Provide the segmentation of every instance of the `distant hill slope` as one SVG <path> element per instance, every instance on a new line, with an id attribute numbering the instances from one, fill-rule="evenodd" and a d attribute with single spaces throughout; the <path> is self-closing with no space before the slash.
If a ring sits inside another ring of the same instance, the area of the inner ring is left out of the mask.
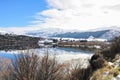
<path id="1" fill-rule="evenodd" d="M 116 26 L 112 27 L 107 27 L 99 29 L 91 30 L 83 32 L 82 31 L 74 30 L 69 30 L 69 31 L 57 28 L 43 28 L 36 30 L 25 32 L 25 35 L 31 36 L 42 37 L 54 37 L 69 38 L 90 38 L 88 37 L 92 36 L 96 38 L 99 38 L 106 39 L 110 40 L 118 36 L 120 36 L 120 27 L 114 27 Z"/>
<path id="2" fill-rule="evenodd" d="M 90 38 L 88 37 L 92 36 L 96 38 L 99 38 L 100 37 L 104 34 L 110 30 L 102 30 L 104 31 L 100 31 L 90 32 L 69 32 L 62 34 L 55 35 L 54 37 L 60 37 L 73 38 Z"/>
<path id="3" fill-rule="evenodd" d="M 33 37 L 22 35 L 17 35 L 13 34 L 15 35 L 11 34 L 6 34 L 8 33 L 4 34 L 0 34 L 0 50 L 6 50 L 19 49 L 25 49 L 38 47 L 38 41 L 41 39 L 37 37 Z"/>
<path id="4" fill-rule="evenodd" d="M 39 30 L 35 30 L 27 32 L 26 31 L 26 35 L 34 36 L 39 37 L 41 37 L 48 36 L 46 37 L 51 36 L 58 34 L 64 33 L 64 30 L 56 28 L 42 28 Z"/>
<path id="5" fill-rule="evenodd" d="M 88 37 L 92 36 L 96 38 L 100 38 L 110 40 L 118 36 L 120 36 L 120 30 L 116 30 L 110 29 L 111 30 L 106 30 L 96 31 L 88 32 L 90 31 L 86 32 L 72 32 L 74 33 L 69 32 L 62 34 L 55 35 L 54 37 L 61 37 L 74 38 L 90 38 Z"/>
<path id="6" fill-rule="evenodd" d="M 107 39 L 110 40 L 118 36 L 120 36 L 120 30 L 112 30 L 114 29 L 110 30 L 105 33 L 101 36 L 99 38 Z"/>

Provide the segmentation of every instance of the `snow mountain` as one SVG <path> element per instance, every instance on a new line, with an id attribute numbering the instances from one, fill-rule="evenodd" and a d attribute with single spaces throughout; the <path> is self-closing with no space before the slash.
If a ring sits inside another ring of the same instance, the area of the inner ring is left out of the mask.
<path id="1" fill-rule="evenodd" d="M 80 32 L 76 32 L 72 33 L 70 32 L 62 34 L 55 35 L 55 37 L 61 37 L 74 38 L 85 38 L 86 39 L 90 37 L 91 36 L 93 36 L 95 38 L 99 38 L 104 39 L 111 40 L 116 37 L 120 36 L 120 30 L 109 29 L 107 30 L 94 31 Z"/>
<path id="2" fill-rule="evenodd" d="M 55 28 L 43 28 L 39 30 L 37 30 L 26 32 L 26 35 L 40 37 L 54 37 L 69 38 L 86 38 L 86 39 L 90 37 L 91 36 L 95 37 L 93 38 L 98 38 L 110 40 L 118 36 L 120 36 L 120 28 L 119 27 L 115 28 L 116 27 L 110 28 L 112 27 L 104 29 L 100 29 L 96 30 L 98 29 L 91 31 L 93 30 L 87 31 L 83 31 L 85 32 L 73 30 L 71 32 L 69 29 L 69 31 L 61 29 Z"/>
<path id="3" fill-rule="evenodd" d="M 120 30 L 114 30 L 112 29 L 108 31 L 101 36 L 99 37 L 105 39 L 110 40 L 116 37 L 120 36 Z"/>
<path id="4" fill-rule="evenodd" d="M 61 29 L 55 28 L 42 28 L 38 30 L 29 31 L 25 33 L 26 35 L 40 37 L 45 37 L 56 36 L 54 35 L 65 33 L 65 31 Z"/>
<path id="5" fill-rule="evenodd" d="M 6 31 L 0 30 L 0 34 L 5 34 L 9 32 Z"/>

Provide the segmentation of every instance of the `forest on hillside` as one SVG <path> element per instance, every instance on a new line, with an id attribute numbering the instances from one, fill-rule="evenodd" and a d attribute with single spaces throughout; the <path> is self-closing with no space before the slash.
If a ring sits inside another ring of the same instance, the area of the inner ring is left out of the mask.
<path id="1" fill-rule="evenodd" d="M 23 35 L 19 35 L 7 34 L 3 34 L 5 35 L 0 34 L 0 50 L 4 50 L 17 49 L 22 49 L 33 48 L 38 47 L 38 41 L 41 39 L 37 37 L 32 37 Z"/>

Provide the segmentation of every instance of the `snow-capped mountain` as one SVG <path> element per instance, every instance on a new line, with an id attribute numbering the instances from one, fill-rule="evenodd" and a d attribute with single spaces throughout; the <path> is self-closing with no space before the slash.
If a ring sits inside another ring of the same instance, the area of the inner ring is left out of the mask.
<path id="1" fill-rule="evenodd" d="M 109 27 L 105 28 L 99 29 L 84 31 L 84 32 L 77 30 L 65 30 L 57 28 L 43 28 L 35 30 L 28 31 L 24 31 L 24 35 L 32 36 L 41 37 L 60 37 L 63 38 L 61 37 L 66 38 L 90 38 L 88 37 L 93 36 L 95 38 L 100 38 L 110 40 L 118 36 L 120 36 L 120 27 L 111 27 L 107 28 Z M 12 34 L 13 33 L 14 35 L 14 32 L 5 31 L 1 29 L 0 30 L 0 34 L 7 34 L 5 33 Z"/>
<path id="2" fill-rule="evenodd" d="M 114 38 L 120 36 L 120 30 L 114 30 L 112 29 L 108 31 L 101 36 L 100 37 L 100 38 L 107 39 L 109 40 Z"/>
<path id="3" fill-rule="evenodd" d="M 95 37 L 93 38 L 98 38 L 110 30 L 104 30 L 100 31 L 93 31 L 79 32 L 69 32 L 61 34 L 58 34 L 53 37 L 60 37 L 73 38 L 85 38 L 86 39 L 90 37 L 91 36 Z"/>
<path id="4" fill-rule="evenodd" d="M 40 37 L 46 37 L 53 36 L 59 34 L 65 33 L 65 31 L 61 29 L 55 28 L 40 28 L 42 29 L 30 31 L 26 32 L 26 35 Z"/>
<path id="5" fill-rule="evenodd" d="M 10 32 L 5 31 L 0 29 L 0 34 L 4 34 L 3 35 Z"/>
<path id="6" fill-rule="evenodd" d="M 75 33 L 68 32 L 63 34 L 59 34 L 54 37 L 65 37 L 70 38 L 68 37 L 73 38 L 86 38 L 86 39 L 90 37 L 91 36 L 95 37 L 93 38 L 98 38 L 110 40 L 116 37 L 120 36 L 120 30 L 118 30 L 108 29 L 108 30 L 94 31 L 80 32 L 73 32 Z"/>
<path id="7" fill-rule="evenodd" d="M 71 30 L 67 31 L 62 29 L 54 28 L 43 28 L 39 30 L 31 31 L 27 32 L 26 35 L 36 36 L 41 37 L 47 36 L 48 37 L 57 37 L 72 38 L 90 38 L 88 37 L 92 36 L 96 38 L 100 38 L 110 40 L 118 36 L 120 36 L 120 28 L 118 27 L 111 27 L 107 28 L 104 28 L 96 30 L 98 29 L 95 30 L 85 31 L 84 32 L 80 31 L 76 30 L 78 31 L 74 30 L 69 31 Z"/>

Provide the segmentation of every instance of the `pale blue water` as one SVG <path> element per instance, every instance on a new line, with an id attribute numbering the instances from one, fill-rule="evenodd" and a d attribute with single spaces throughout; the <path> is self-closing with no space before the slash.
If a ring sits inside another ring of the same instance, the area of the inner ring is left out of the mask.
<path id="1" fill-rule="evenodd" d="M 94 54 L 91 52 L 78 49 L 70 48 L 61 48 L 57 47 L 59 48 L 43 48 L 31 49 L 28 51 L 33 52 L 40 54 L 44 54 L 46 51 L 50 54 L 60 54 L 58 55 L 63 54 L 82 54 L 80 55 L 84 54 L 89 55 Z M 0 56 L 4 57 L 5 58 L 13 59 L 16 57 L 14 55 L 16 54 L 17 56 L 19 52 L 20 53 L 24 51 L 22 50 L 15 50 L 13 51 L 6 51 L 8 52 L 4 51 L 0 51 Z M 26 51 L 27 51 L 27 50 L 26 49 Z"/>

